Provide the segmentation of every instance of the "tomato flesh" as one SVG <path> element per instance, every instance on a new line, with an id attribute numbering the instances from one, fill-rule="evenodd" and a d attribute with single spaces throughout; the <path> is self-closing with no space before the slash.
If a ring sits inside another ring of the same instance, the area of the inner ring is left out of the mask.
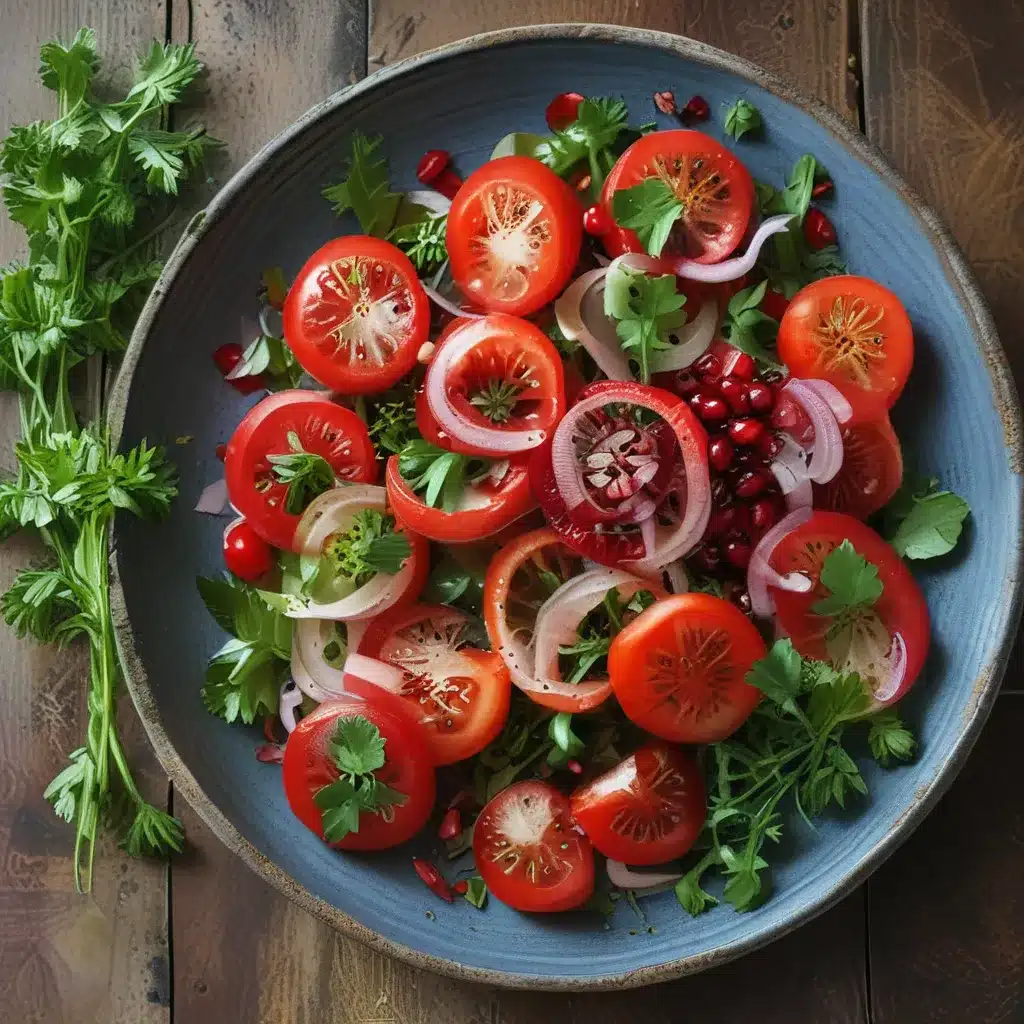
<path id="1" fill-rule="evenodd" d="M 814 485 L 814 504 L 816 508 L 848 514 L 862 520 L 866 520 L 890 501 L 901 485 L 903 473 L 903 462 L 900 444 L 888 417 L 878 420 L 865 422 L 843 430 L 844 459 L 840 472 L 826 485 Z"/>
<path id="2" fill-rule="evenodd" d="M 663 743 L 645 745 L 614 768 L 576 790 L 570 798 L 573 818 L 584 830 L 597 850 L 612 859 L 631 865 L 659 864 L 683 856 L 692 846 L 701 832 L 706 814 L 706 795 L 702 777 L 694 759 L 679 749 Z"/>
<path id="3" fill-rule="evenodd" d="M 476 868 L 493 896 L 517 910 L 536 912 L 556 912 L 578 907 L 589 899 L 594 887 L 594 861 L 590 842 L 571 828 L 571 812 L 568 798 L 553 787 L 540 781 L 527 781 L 513 784 L 495 796 L 482 810 L 474 826 L 473 849 Z"/>

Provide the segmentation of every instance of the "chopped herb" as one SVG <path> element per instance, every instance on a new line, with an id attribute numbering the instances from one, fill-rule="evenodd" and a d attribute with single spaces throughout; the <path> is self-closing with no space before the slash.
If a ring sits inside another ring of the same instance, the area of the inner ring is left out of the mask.
<path id="1" fill-rule="evenodd" d="M 779 323 L 759 309 L 767 288 L 767 282 L 763 280 L 760 284 L 739 291 L 729 301 L 725 321 L 722 327 L 722 334 L 734 347 L 750 355 L 764 368 L 775 370 L 784 369 L 777 360 L 774 347 Z"/>
<path id="2" fill-rule="evenodd" d="M 745 99 L 739 99 L 727 112 L 725 119 L 724 128 L 725 133 L 738 141 L 747 133 L 759 133 L 763 127 L 761 114 L 755 106 Z"/>
<path id="3" fill-rule="evenodd" d="M 388 235 L 388 240 L 404 251 L 419 272 L 431 272 L 443 265 L 448 258 L 446 239 L 447 215 L 431 215 L 424 219 L 397 226 Z"/>
<path id="4" fill-rule="evenodd" d="M 483 389 L 470 397 L 470 404 L 479 409 L 483 416 L 495 424 L 500 424 L 508 421 L 527 381 L 513 381 L 497 378 L 490 378 Z"/>
<path id="5" fill-rule="evenodd" d="M 395 221 L 402 198 L 402 194 L 391 192 L 386 159 L 376 154 L 383 140 L 379 135 L 371 139 L 357 131 L 351 139 L 351 155 L 345 180 L 324 189 L 323 194 L 333 205 L 335 213 L 340 216 L 350 210 L 355 214 L 364 233 L 383 238 L 387 236 Z"/>
<path id="6" fill-rule="evenodd" d="M 478 909 L 483 909 L 486 903 L 488 892 L 487 887 L 482 878 L 478 876 L 474 876 L 467 880 L 467 888 L 463 896 L 469 903 Z"/>
<path id="7" fill-rule="evenodd" d="M 452 512 L 458 507 L 466 487 L 480 482 L 490 473 L 492 464 L 490 460 L 462 455 L 442 449 L 423 440 L 413 440 L 406 445 L 399 457 L 399 473 L 415 493 L 423 492 L 423 501 L 430 507 L 439 507 L 446 512 Z"/>
<path id="8" fill-rule="evenodd" d="M 355 514 L 353 523 L 347 531 L 331 538 L 325 547 L 325 557 L 329 559 L 337 573 L 349 580 L 358 588 L 380 573 L 397 574 L 411 554 L 411 546 L 405 534 L 397 531 L 395 517 L 373 509 L 363 509 Z"/>
<path id="9" fill-rule="evenodd" d="M 297 434 L 290 430 L 286 436 L 292 453 L 284 455 L 268 455 L 273 474 L 278 481 L 287 485 L 285 510 L 292 515 L 300 515 L 313 499 L 334 487 L 337 481 L 333 468 L 322 456 L 305 451 Z"/>
<path id="10" fill-rule="evenodd" d="M 298 387 L 304 372 L 282 337 L 261 332 L 244 350 L 240 362 L 232 371 L 232 380 L 247 376 L 262 376 L 264 384 L 272 391 L 288 390 Z"/>
<path id="11" fill-rule="evenodd" d="M 548 735 L 554 746 L 548 757 L 548 763 L 560 765 L 582 753 L 585 747 L 584 743 L 574 732 L 572 728 L 572 715 L 568 712 L 559 712 L 550 719 L 548 729 Z"/>
<path id="12" fill-rule="evenodd" d="M 896 551 L 903 557 L 909 559 L 926 559 L 947 554 L 956 546 L 970 509 L 966 502 L 952 491 L 939 491 L 937 478 L 920 478 L 906 473 L 900 489 L 882 512 L 883 534 Z"/>
<path id="13" fill-rule="evenodd" d="M 423 601 L 446 604 L 477 615 L 481 614 L 484 577 L 484 567 L 473 569 L 466 566 L 461 559 L 457 561 L 448 554 L 444 554 L 438 563 L 432 570 L 425 589 Z"/>
<path id="14" fill-rule="evenodd" d="M 420 439 L 415 410 L 415 384 L 410 379 L 374 397 L 370 413 L 367 417 L 368 431 L 380 457 L 386 459 L 389 454 L 399 454 L 411 441 Z"/>
<path id="15" fill-rule="evenodd" d="M 812 605 L 811 610 L 816 614 L 824 616 L 837 616 L 843 613 L 854 612 L 873 605 L 882 595 L 883 584 L 878 575 L 878 569 L 857 552 L 849 540 L 844 540 L 824 559 L 819 577 L 820 584 L 828 590 L 829 594 Z"/>
<path id="16" fill-rule="evenodd" d="M 614 220 L 621 226 L 634 230 L 648 253 L 653 256 L 660 256 L 674 225 L 683 212 L 684 206 L 670 186 L 659 177 L 649 177 L 633 187 L 616 190 L 612 199 Z"/>

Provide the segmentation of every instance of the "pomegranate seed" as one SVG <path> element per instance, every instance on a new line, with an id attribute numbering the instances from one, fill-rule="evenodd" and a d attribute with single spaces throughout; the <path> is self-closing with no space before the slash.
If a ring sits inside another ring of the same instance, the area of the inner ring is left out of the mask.
<path id="1" fill-rule="evenodd" d="M 427 887 L 439 897 L 449 903 L 453 902 L 453 895 L 450 887 L 434 864 L 420 858 L 413 858 L 412 863 L 417 874 Z"/>
<path id="2" fill-rule="evenodd" d="M 700 387 L 700 382 L 688 370 L 678 372 L 675 378 L 674 385 L 676 393 L 682 397 L 687 398 L 696 393 Z"/>
<path id="3" fill-rule="evenodd" d="M 750 507 L 750 525 L 758 534 L 762 534 L 775 525 L 779 518 L 779 512 L 775 499 L 768 497 L 763 497 L 753 502 Z"/>
<path id="4" fill-rule="evenodd" d="M 743 415 L 750 412 L 751 404 L 747 392 L 747 386 L 739 380 L 724 378 L 719 387 L 720 393 L 725 399 L 733 413 Z"/>
<path id="5" fill-rule="evenodd" d="M 465 895 L 468 891 L 468 880 L 459 880 L 452 885 L 452 891 L 459 895 Z"/>
<path id="6" fill-rule="evenodd" d="M 658 110 L 662 113 L 668 115 L 673 115 L 677 113 L 677 108 L 674 93 L 670 91 L 654 92 L 654 102 Z"/>
<path id="7" fill-rule="evenodd" d="M 432 188 L 448 198 L 453 200 L 463 181 L 451 168 L 451 158 L 449 152 L 441 150 L 431 150 L 424 154 L 417 167 L 417 179 L 423 184 Z"/>
<path id="8" fill-rule="evenodd" d="M 751 409 L 758 413 L 769 413 L 775 406 L 775 396 L 771 386 L 758 382 L 753 382 L 747 388 L 747 395 Z"/>
<path id="9" fill-rule="evenodd" d="M 778 321 L 781 321 L 791 301 L 780 292 L 770 288 L 767 289 L 760 305 L 761 310 L 768 316 Z"/>
<path id="10" fill-rule="evenodd" d="M 695 362 L 693 369 L 701 377 L 717 377 L 721 375 L 723 367 L 721 361 L 718 356 L 712 353 L 707 353 Z"/>
<path id="11" fill-rule="evenodd" d="M 461 813 L 457 807 L 451 807 L 445 813 L 440 824 L 438 835 L 440 839 L 445 840 L 453 839 L 462 833 Z"/>
<path id="12" fill-rule="evenodd" d="M 830 196 L 834 188 L 834 184 L 829 178 L 813 185 L 811 194 L 812 198 L 820 198 Z"/>
<path id="13" fill-rule="evenodd" d="M 837 235 L 834 227 L 828 218 L 819 210 L 812 208 L 807 211 L 804 222 L 803 231 L 806 242 L 813 250 L 819 250 L 829 245 L 835 244 L 837 240 Z"/>
<path id="14" fill-rule="evenodd" d="M 782 449 L 783 443 L 778 436 L 770 432 L 766 432 L 756 446 L 757 453 L 763 459 L 769 461 L 773 460 Z"/>
<path id="15" fill-rule="evenodd" d="M 216 446 L 215 450 L 215 454 L 218 459 L 223 462 L 226 456 L 226 445 L 223 443 L 221 443 Z"/>
<path id="16" fill-rule="evenodd" d="M 576 775 L 581 775 L 583 771 L 583 767 L 579 761 L 571 758 L 566 764 L 566 768 L 572 773 Z"/>
<path id="17" fill-rule="evenodd" d="M 709 462 L 712 468 L 719 472 L 723 472 L 728 469 L 732 462 L 734 450 L 731 442 L 725 437 L 715 437 L 709 442 L 708 453 Z"/>
<path id="18" fill-rule="evenodd" d="M 702 391 L 697 394 L 690 400 L 691 406 L 699 418 L 706 421 L 722 421 L 728 418 L 729 410 L 726 402 L 721 398 Z"/>
<path id="19" fill-rule="evenodd" d="M 725 554 L 727 559 L 731 565 L 738 569 L 746 569 L 749 563 L 752 551 L 751 546 L 747 541 L 741 540 L 732 540 L 727 543 L 725 547 Z"/>
<path id="20" fill-rule="evenodd" d="M 583 227 L 587 234 L 597 237 L 601 237 L 611 231 L 614 226 L 612 219 L 602 206 L 595 204 L 586 209 L 583 214 Z"/>
<path id="21" fill-rule="evenodd" d="M 744 499 L 753 498 L 763 493 L 774 480 L 773 474 L 767 469 L 763 467 L 758 467 L 742 474 L 736 483 L 734 488 L 736 496 Z"/>
<path id="22" fill-rule="evenodd" d="M 753 358 L 745 353 L 741 353 L 732 368 L 730 375 L 737 378 L 742 381 L 752 381 L 756 375 L 756 364 Z"/>
<path id="23" fill-rule="evenodd" d="M 729 437 L 735 444 L 747 446 L 756 444 L 765 433 L 765 426 L 760 420 L 749 418 L 731 420 L 728 429 Z"/>
<path id="24" fill-rule="evenodd" d="M 753 448 L 741 448 L 736 454 L 735 459 L 735 463 L 740 466 L 746 468 L 761 464 L 763 460 L 759 452 Z"/>
<path id="25" fill-rule="evenodd" d="M 744 504 L 735 504 L 721 510 L 724 521 L 724 527 L 721 532 L 727 534 L 743 534 L 748 530 L 750 520 L 748 507 Z"/>
<path id="26" fill-rule="evenodd" d="M 682 114 L 685 119 L 696 121 L 706 121 L 710 116 L 710 108 L 708 103 L 701 95 L 694 95 L 687 103 L 682 110 Z"/>
<path id="27" fill-rule="evenodd" d="M 551 131 L 561 131 L 577 120 L 579 108 L 585 97 L 579 93 L 571 92 L 565 92 L 556 96 L 548 105 L 545 112 L 546 122 Z"/>
<path id="28" fill-rule="evenodd" d="M 694 552 L 692 558 L 698 570 L 704 573 L 709 574 L 714 573 L 720 567 L 721 559 L 721 553 L 719 549 L 716 545 L 705 543 Z"/>

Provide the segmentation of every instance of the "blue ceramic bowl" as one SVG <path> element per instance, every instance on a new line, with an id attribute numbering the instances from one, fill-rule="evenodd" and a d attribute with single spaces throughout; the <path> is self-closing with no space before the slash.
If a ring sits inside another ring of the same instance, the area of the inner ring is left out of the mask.
<path id="1" fill-rule="evenodd" d="M 466 978 L 539 989 L 634 986 L 702 969 L 750 951 L 820 913 L 862 881 L 917 825 L 959 769 L 993 702 L 1018 619 L 1021 552 L 1020 410 L 1002 351 L 970 272 L 946 231 L 866 141 L 833 113 L 762 70 L 701 44 L 663 34 L 592 26 L 556 26 L 488 35 L 400 63 L 331 98 L 266 147 L 225 188 L 179 243 L 141 319 L 113 399 L 113 428 L 122 426 L 126 443 L 195 437 L 180 453 L 181 498 L 164 524 L 125 521 L 117 529 L 118 627 L 131 690 L 164 766 L 178 787 L 221 838 L 261 875 L 340 930 L 412 963 Z M 704 95 L 715 113 L 709 131 L 721 135 L 721 111 L 738 97 L 748 97 L 764 115 L 764 139 L 738 143 L 736 150 L 757 178 L 780 184 L 799 154 L 811 152 L 827 167 L 837 186 L 830 210 L 852 272 L 870 275 L 900 295 L 914 324 L 918 361 L 895 416 L 911 462 L 967 498 L 974 512 L 956 556 L 915 570 L 926 594 L 934 625 L 933 654 L 904 708 L 923 745 L 916 763 L 884 772 L 866 758 L 861 764 L 871 795 L 854 815 L 824 820 L 814 835 L 794 819 L 775 861 L 774 895 L 761 909 L 742 915 L 721 907 L 695 921 L 682 912 L 670 891 L 645 901 L 656 935 L 630 936 L 627 911 L 605 931 L 591 915 L 523 916 L 493 901 L 484 914 L 461 902 L 442 909 L 410 869 L 410 853 L 432 854 L 433 837 L 381 856 L 342 856 L 332 851 L 290 816 L 277 767 L 255 761 L 255 732 L 226 724 L 204 712 L 198 693 L 208 655 L 224 641 L 195 590 L 194 576 L 219 572 L 222 522 L 190 511 L 199 491 L 222 472 L 214 453 L 253 401 L 225 387 L 209 361 L 214 347 L 239 337 L 240 318 L 251 314 L 260 270 L 276 264 L 293 274 L 316 247 L 356 225 L 338 222 L 319 192 L 340 173 L 352 130 L 381 135 L 397 188 L 415 187 L 414 167 L 426 148 L 450 149 L 464 173 L 484 162 L 495 142 L 510 130 L 544 132 L 544 107 L 552 95 L 570 89 L 590 95 L 622 95 L 636 119 L 649 115 L 654 90 Z"/>

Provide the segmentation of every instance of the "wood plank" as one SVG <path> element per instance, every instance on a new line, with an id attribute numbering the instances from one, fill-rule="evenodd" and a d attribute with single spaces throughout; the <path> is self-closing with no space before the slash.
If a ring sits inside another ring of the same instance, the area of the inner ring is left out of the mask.
<path id="1" fill-rule="evenodd" d="M 0 999 L 6 1018 L 38 1022 L 101 1022 L 105 1024 L 166 1024 L 170 1022 L 165 865 L 128 859 L 108 839 L 97 850 L 93 894 L 86 899 L 75 894 L 72 873 L 73 831 L 54 817 L 41 792 L 84 735 L 87 653 L 81 646 L 62 654 L 17 640 L 3 628 L 0 632 L 0 661 L 4 666 L 4 685 L 0 690 L 0 779 L 4 779 L 0 815 Z M 115 78 L 123 83 L 136 53 L 150 37 L 164 37 L 164 4 L 125 5 L 109 0 L 77 0 L 73 2 L 10 0 L 4 6 L 0 59 L 0 133 L 12 123 L 53 116 L 52 94 L 43 91 L 37 76 L 39 43 L 58 35 L 69 39 L 81 25 L 92 25 Z M 167 799 L 167 786 L 130 705 L 121 709 L 122 736 L 142 791 L 161 806 Z M 6 589 L 18 567 L 43 556 L 42 548 L 20 536 L 0 548 L 0 588 Z M 7 470 L 18 425 L 16 405 L 6 393 L 0 402 L 0 449 Z M 23 234 L 0 211 L 0 264 L 23 253 Z"/>

